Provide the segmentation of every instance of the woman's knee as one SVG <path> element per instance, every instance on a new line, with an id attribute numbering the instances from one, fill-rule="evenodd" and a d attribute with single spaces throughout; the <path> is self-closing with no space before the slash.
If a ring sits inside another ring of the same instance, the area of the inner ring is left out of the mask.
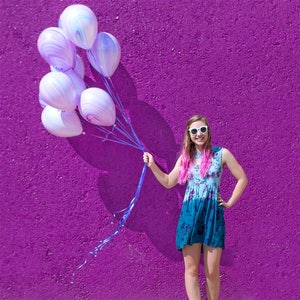
<path id="1" fill-rule="evenodd" d="M 214 280 L 220 277 L 220 270 L 218 266 L 214 266 L 213 268 L 207 267 L 205 267 L 205 274 L 206 278 L 210 280 Z"/>
<path id="2" fill-rule="evenodd" d="M 188 245 L 184 247 L 183 252 L 185 267 L 185 273 L 190 276 L 198 276 L 199 270 L 200 258 L 200 254 L 201 244 L 196 244 L 192 245 Z"/>
<path id="3" fill-rule="evenodd" d="M 185 271 L 186 275 L 187 275 L 191 277 L 198 277 L 199 273 L 199 265 L 193 264 L 186 264 L 185 267 Z"/>
<path id="4" fill-rule="evenodd" d="M 205 248 L 204 246 L 204 256 L 205 272 L 206 278 L 214 280 L 220 276 L 220 261 L 222 252 L 222 248 L 215 248 L 206 246 Z"/>

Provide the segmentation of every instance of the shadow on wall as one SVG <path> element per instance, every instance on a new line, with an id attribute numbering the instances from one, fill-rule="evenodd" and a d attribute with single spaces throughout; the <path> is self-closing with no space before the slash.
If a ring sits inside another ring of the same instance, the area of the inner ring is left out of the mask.
<path id="1" fill-rule="evenodd" d="M 112 142 L 104 142 L 93 136 L 98 134 L 96 127 L 85 122 L 84 127 L 86 135 L 68 139 L 74 149 L 86 162 L 100 170 L 98 185 L 100 196 L 106 207 L 112 214 L 128 206 L 135 193 L 143 166 L 142 151 Z M 180 186 L 170 190 L 166 189 L 159 184 L 148 169 L 140 196 L 126 224 L 129 229 L 146 233 L 154 246 L 165 256 L 173 260 L 181 260 L 181 255 L 175 248 L 175 233 L 180 210 L 180 203 L 182 199 L 183 190 Z M 113 76 L 115 88 L 126 110 L 135 131 L 147 150 L 153 153 L 157 161 L 165 171 L 171 170 L 175 164 L 180 146 L 176 144 L 173 133 L 166 122 L 156 110 L 144 102 L 138 101 L 134 84 L 124 67 L 120 65 Z M 95 82 L 89 78 L 85 79 L 89 87 L 95 86 L 105 89 L 100 75 L 94 71 Z M 116 216 L 120 218 L 122 214 Z"/>

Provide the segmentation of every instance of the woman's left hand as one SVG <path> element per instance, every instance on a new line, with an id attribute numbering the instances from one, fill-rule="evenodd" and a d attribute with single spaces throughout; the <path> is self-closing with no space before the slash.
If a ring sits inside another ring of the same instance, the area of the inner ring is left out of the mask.
<path id="1" fill-rule="evenodd" d="M 217 201 L 219 202 L 219 206 L 223 206 L 225 208 L 229 208 L 232 206 L 230 204 L 223 200 L 220 194 L 219 193 Z"/>

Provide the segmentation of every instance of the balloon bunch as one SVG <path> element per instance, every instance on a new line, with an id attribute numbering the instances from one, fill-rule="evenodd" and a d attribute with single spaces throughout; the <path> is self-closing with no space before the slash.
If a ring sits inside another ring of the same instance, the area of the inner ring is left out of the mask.
<path id="1" fill-rule="evenodd" d="M 57 137 L 73 137 L 84 133 L 80 116 L 86 121 L 96 126 L 99 130 L 99 135 L 93 135 L 105 141 L 109 141 L 129 146 L 144 151 L 144 147 L 135 132 L 130 120 L 126 115 L 124 107 L 114 87 L 111 77 L 119 65 L 121 54 L 119 42 L 112 34 L 105 32 L 98 32 L 98 26 L 96 16 L 89 7 L 79 4 L 67 6 L 59 18 L 58 27 L 50 27 L 41 32 L 38 38 L 37 46 L 40 54 L 50 66 L 50 72 L 43 76 L 39 85 L 39 101 L 43 109 L 41 116 L 42 123 L 46 130 Z M 119 233 L 125 224 L 139 196 L 146 172 L 146 164 L 144 164 L 136 192 L 128 207 L 120 211 L 123 215 L 115 231 L 95 247 L 93 251 L 89 252 L 83 263 L 76 269 L 79 270 L 88 263 L 90 257 L 96 257 L 97 253 Z M 92 66 L 102 77 L 106 90 L 94 87 L 88 87 L 84 81 L 85 71 L 84 62 L 77 53 L 77 47 L 86 50 L 88 60 Z M 75 272 L 72 274 L 74 280 Z"/>

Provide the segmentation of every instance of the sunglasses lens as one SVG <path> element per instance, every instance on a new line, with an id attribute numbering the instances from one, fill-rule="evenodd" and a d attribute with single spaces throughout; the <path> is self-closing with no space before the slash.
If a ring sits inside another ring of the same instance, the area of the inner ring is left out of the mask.
<path id="1" fill-rule="evenodd" d="M 207 129 L 208 128 L 204 126 L 200 128 L 201 133 L 206 133 Z"/>
<path id="2" fill-rule="evenodd" d="M 198 129 L 194 128 L 189 131 L 193 134 L 197 134 L 197 130 Z"/>

